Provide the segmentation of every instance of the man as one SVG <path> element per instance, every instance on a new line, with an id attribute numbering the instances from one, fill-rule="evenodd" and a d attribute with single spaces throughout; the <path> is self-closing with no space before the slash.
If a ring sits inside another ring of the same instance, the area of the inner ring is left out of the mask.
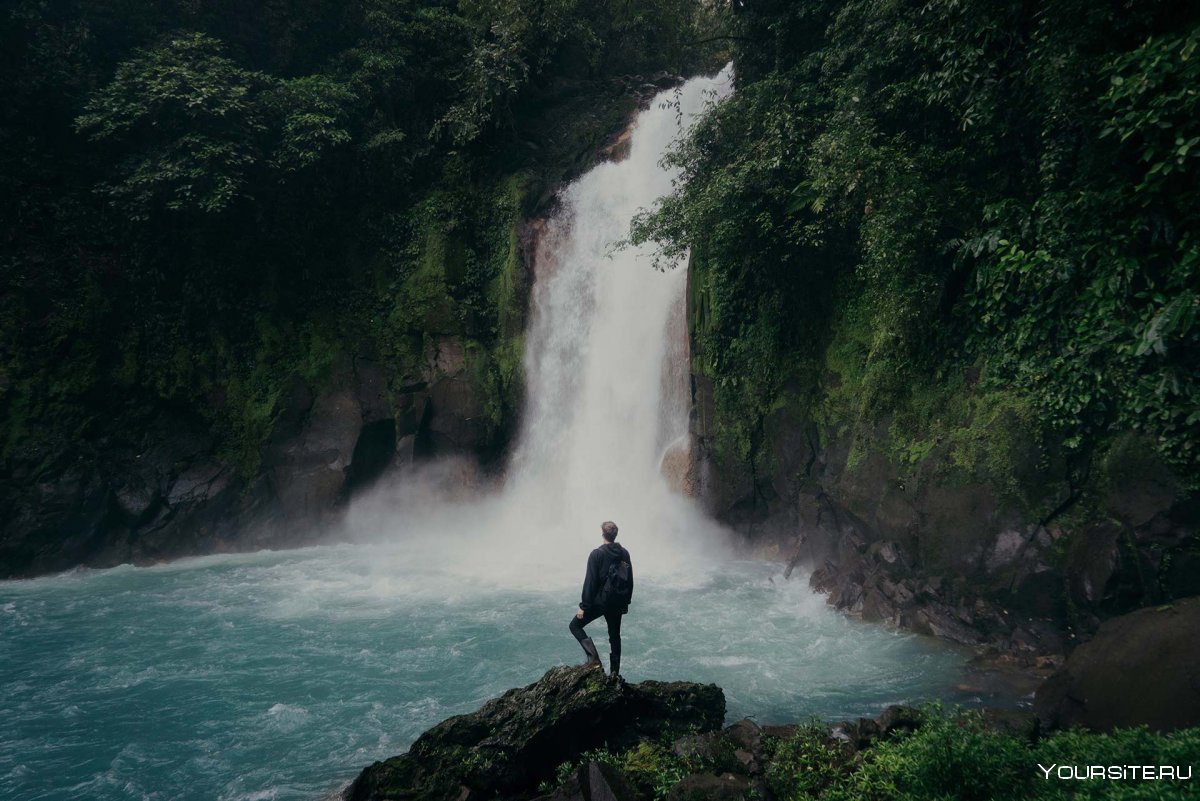
<path id="1" fill-rule="evenodd" d="M 630 553 L 615 541 L 619 528 L 609 520 L 601 525 L 603 543 L 589 554 L 579 609 L 570 622 L 570 631 L 580 643 L 587 656 L 586 666 L 602 665 L 596 648 L 591 638 L 584 632 L 584 626 L 603 615 L 606 621 L 610 645 L 610 675 L 619 675 L 621 651 L 620 629 L 622 616 L 627 612 L 632 593 L 633 581 Z"/>

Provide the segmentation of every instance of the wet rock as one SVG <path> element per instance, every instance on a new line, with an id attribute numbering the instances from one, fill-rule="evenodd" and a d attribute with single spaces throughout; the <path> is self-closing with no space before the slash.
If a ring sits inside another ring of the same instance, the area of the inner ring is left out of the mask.
<path id="1" fill-rule="evenodd" d="M 1075 602 L 1089 605 L 1098 603 L 1111 593 L 1109 585 L 1118 564 L 1118 543 L 1123 527 L 1115 522 L 1105 522 L 1087 528 L 1077 533 L 1072 539 L 1066 563 L 1069 590 Z"/>
<path id="2" fill-rule="evenodd" d="M 601 763 L 591 762 L 585 768 L 587 775 L 587 791 L 584 796 L 589 801 L 637 801 L 637 793 L 623 774 L 613 766 Z"/>
<path id="3" fill-rule="evenodd" d="M 388 377 L 382 366 L 373 360 L 361 359 L 355 361 L 354 370 L 356 381 L 356 396 L 360 406 L 363 422 L 367 424 L 387 419 L 392 419 L 393 415 L 389 398 Z"/>
<path id="4" fill-rule="evenodd" d="M 670 487 L 675 491 L 688 497 L 695 497 L 698 492 L 699 480 L 695 455 L 695 446 L 690 437 L 683 442 L 670 446 L 664 454 L 660 463 L 660 471 Z"/>
<path id="5" fill-rule="evenodd" d="M 634 124 L 631 124 L 598 151 L 598 159 L 603 160 L 617 162 L 626 160 L 630 156 Z"/>
<path id="6" fill-rule="evenodd" d="M 1158 458 L 1138 458 L 1133 460 L 1137 465 L 1126 465 L 1117 472 L 1138 469 L 1138 475 L 1127 475 L 1109 483 L 1108 491 L 1103 500 L 1107 510 L 1119 520 L 1132 527 L 1140 527 L 1150 523 L 1165 510 L 1169 510 L 1180 497 L 1181 493 L 1178 482 Z"/>
<path id="7" fill-rule="evenodd" d="M 167 495 L 167 505 L 174 507 L 183 504 L 203 503 L 213 498 L 229 485 L 232 471 L 225 465 L 214 461 L 193 465 L 186 470 L 173 482 Z"/>
<path id="8" fill-rule="evenodd" d="M 868 718 L 860 718 L 854 721 L 845 721 L 834 724 L 830 730 L 831 738 L 848 746 L 851 750 L 858 751 L 866 748 L 883 733 L 881 728 L 875 720 Z"/>
<path id="9" fill-rule="evenodd" d="M 460 453 L 478 450 L 484 446 L 487 436 L 487 430 L 482 400 L 474 386 L 464 377 L 442 379 L 431 385 L 429 392 L 430 403 L 423 426 L 422 436 L 427 437 L 432 454 Z"/>
<path id="10" fill-rule="evenodd" d="M 424 375 L 426 381 L 432 383 L 442 378 L 459 376 L 464 372 L 466 360 L 466 346 L 461 337 L 445 336 L 432 339 L 426 351 L 426 361 Z"/>
<path id="11" fill-rule="evenodd" d="M 1038 689 L 1034 706 L 1038 717 L 1048 729 L 1081 726 L 1100 731 L 1143 724 L 1159 732 L 1200 725 L 1200 606 L 1200 597 L 1191 597 L 1164 607 L 1142 609 L 1104 622 L 1092 640 L 1076 648 L 1063 667 Z"/>
<path id="12" fill-rule="evenodd" d="M 380 477 L 393 462 L 397 454 L 395 422 L 392 418 L 388 417 L 365 423 L 362 427 L 352 455 L 351 462 L 346 469 L 342 493 L 345 497 L 370 485 Z"/>
<path id="13" fill-rule="evenodd" d="M 511 690 L 472 713 L 449 718 L 421 735 L 406 754 L 367 767 L 344 794 L 347 801 L 377 801 L 402 798 L 417 801 L 449 801 L 458 797 L 464 787 L 484 798 L 529 793 L 539 782 L 551 778 L 557 766 L 603 744 L 613 748 L 627 747 L 644 738 L 656 739 L 694 727 L 701 732 L 717 730 L 724 718 L 725 704 L 722 691 L 717 686 L 680 682 L 644 682 L 634 685 L 607 678 L 599 670 L 576 667 L 555 667 L 538 681 L 524 688 Z M 606 788 L 615 795 L 624 793 L 617 780 L 600 772 Z M 593 777 L 589 771 L 587 788 L 591 791 Z"/>
<path id="14" fill-rule="evenodd" d="M 903 616 L 900 623 L 916 632 L 944 638 L 961 644 L 972 645 L 979 644 L 982 640 L 981 634 L 952 610 L 941 604 L 929 604 Z"/>
<path id="15" fill-rule="evenodd" d="M 777 740 L 786 740 L 794 737 L 800 726 L 793 724 L 773 724 L 761 726 L 762 735 Z"/>
<path id="16" fill-rule="evenodd" d="M 415 463 L 418 457 L 417 446 L 417 438 L 415 434 L 409 434 L 398 439 L 396 445 L 396 451 L 394 463 L 400 467 L 409 467 Z"/>
<path id="17" fill-rule="evenodd" d="M 309 416 L 300 442 L 295 445 L 292 452 L 315 463 L 320 463 L 332 470 L 342 470 L 350 464 L 354 446 L 361 430 L 363 418 L 361 406 L 355 394 L 348 388 L 323 394 L 317 397 Z"/>
<path id="18" fill-rule="evenodd" d="M 422 384 L 422 389 L 402 392 L 396 394 L 393 400 L 396 432 L 398 442 L 406 437 L 416 437 L 420 430 L 423 421 L 427 419 L 429 397 Z"/>
<path id="19" fill-rule="evenodd" d="M 735 763 L 734 753 L 734 744 L 721 732 L 710 732 L 699 734 L 691 734 L 676 740 L 673 745 L 673 752 L 682 759 L 693 762 L 698 762 L 724 769 L 732 769 Z"/>
<path id="20" fill-rule="evenodd" d="M 999 533 L 991 549 L 986 558 L 986 566 L 989 571 L 994 571 L 1011 564 L 1019 558 L 1024 550 L 1027 541 L 1026 535 L 1010 528 Z"/>
<path id="21" fill-rule="evenodd" d="M 1167 598 L 1200 592 L 1200 571 L 1190 570 L 1200 507 L 1159 462 L 1129 459 L 1129 448 L 1119 449 L 1097 473 L 1106 476 L 1083 488 L 1070 484 L 1068 470 L 1036 440 L 1015 440 L 1010 456 L 1026 497 L 1018 504 L 999 487 L 954 473 L 949 444 L 937 442 L 917 466 L 891 463 L 883 447 L 869 448 L 850 460 L 852 440 L 864 438 L 883 446 L 891 437 L 885 420 L 874 431 L 849 437 L 807 418 L 797 404 L 784 404 L 763 421 L 762 456 L 754 465 L 730 464 L 713 454 L 711 444 L 718 427 L 708 379 L 696 374 L 694 426 L 701 456 L 701 497 L 714 512 L 767 554 L 787 563 L 787 574 L 808 566 L 811 587 L 826 594 L 831 605 L 875 622 L 898 625 L 965 644 L 1018 649 L 1029 662 L 1053 652 L 1035 653 L 1059 640 L 1067 627 L 1067 603 L 1072 603 L 1072 627 L 1084 635 L 1106 617 Z M 1116 522 L 1063 531 L 1060 516 L 1083 491 L 1096 493 Z M 1050 637 L 1014 635 L 1018 628 L 1028 631 L 1035 621 L 1048 621 L 1058 633 Z M 940 576 L 957 576 L 954 582 L 930 580 Z M 689 307 L 690 320 L 704 311 Z"/>
<path id="22" fill-rule="evenodd" d="M 577 767 L 551 794 L 539 797 L 536 801 L 641 801 L 637 791 L 620 770 L 610 764 L 597 762 L 590 762 Z M 464 786 L 463 791 L 476 798 L 483 798 L 481 794 Z"/>
<path id="23" fill-rule="evenodd" d="M 749 751 L 757 752 L 761 746 L 762 730 L 757 723 L 749 719 L 743 719 L 729 726 L 725 731 L 725 736 L 738 746 Z"/>
<path id="24" fill-rule="evenodd" d="M 910 706 L 902 705 L 890 705 L 874 720 L 881 735 L 890 736 L 900 733 L 909 732 L 920 727 L 924 717 L 920 710 Z"/>
<path id="25" fill-rule="evenodd" d="M 667 794 L 667 801 L 740 801 L 748 796 L 752 786 L 747 778 L 730 773 L 720 775 L 712 774 L 696 774 L 686 777 L 676 784 Z"/>
<path id="26" fill-rule="evenodd" d="M 1012 592 L 999 594 L 1008 608 L 1031 618 L 1061 620 L 1065 619 L 1065 608 L 1062 589 L 1063 577 L 1061 572 L 1042 562 L 1025 563 L 1016 571 L 1011 580 Z"/>
<path id="27" fill-rule="evenodd" d="M 315 517 L 332 507 L 341 496 L 346 477 L 363 425 L 361 406 L 352 388 L 345 388 L 318 395 L 297 436 L 277 442 L 269 451 L 265 459 L 269 481 L 281 507 L 290 518 Z"/>
<path id="28" fill-rule="evenodd" d="M 146 521 L 160 501 L 161 497 L 157 486 L 138 475 L 131 475 L 114 493 L 114 500 L 119 510 L 129 522 L 135 525 Z"/>
<path id="29" fill-rule="evenodd" d="M 895 542 L 887 541 L 875 542 L 868 550 L 868 555 L 875 557 L 878 560 L 889 565 L 903 564 L 902 558 L 902 550 Z"/>
<path id="30" fill-rule="evenodd" d="M 1040 724 L 1036 714 L 1030 711 L 1013 709 L 985 708 L 979 711 L 984 725 L 999 733 L 1017 737 L 1030 742 L 1036 740 L 1040 731 Z"/>
<path id="31" fill-rule="evenodd" d="M 879 590 L 872 588 L 862 594 L 858 607 L 859 614 L 864 621 L 894 623 L 898 622 L 898 615 L 895 603 L 890 600 L 884 593 Z"/>

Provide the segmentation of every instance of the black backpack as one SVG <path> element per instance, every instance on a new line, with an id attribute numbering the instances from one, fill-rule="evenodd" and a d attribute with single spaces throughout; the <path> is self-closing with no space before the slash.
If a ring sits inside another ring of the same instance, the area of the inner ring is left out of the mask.
<path id="1" fill-rule="evenodd" d="M 609 565 L 602 585 L 597 597 L 597 605 L 602 609 L 609 612 L 625 610 L 631 602 L 632 594 L 632 576 L 630 563 L 622 558 Z"/>

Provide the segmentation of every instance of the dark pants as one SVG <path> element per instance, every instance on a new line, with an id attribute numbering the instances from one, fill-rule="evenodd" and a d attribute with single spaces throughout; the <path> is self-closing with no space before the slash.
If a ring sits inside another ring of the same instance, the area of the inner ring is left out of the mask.
<path id="1" fill-rule="evenodd" d="M 618 612 L 610 612 L 602 613 L 598 611 L 587 611 L 582 618 L 572 616 L 569 626 L 571 632 L 580 643 L 588 636 L 584 630 L 584 626 L 603 616 L 607 624 L 611 655 L 619 656 L 621 652 L 620 628 L 623 615 Z"/>

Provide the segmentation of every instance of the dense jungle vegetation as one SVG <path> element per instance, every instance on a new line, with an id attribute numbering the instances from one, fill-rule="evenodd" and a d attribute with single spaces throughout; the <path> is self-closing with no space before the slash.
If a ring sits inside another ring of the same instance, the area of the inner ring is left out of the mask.
<path id="1" fill-rule="evenodd" d="M 0 15 L 6 99 L 0 114 L 0 408 L 4 473 L 33 481 L 157 405 L 210 422 L 227 459 L 252 474 L 291 376 L 316 382 L 338 352 L 368 350 L 392 365 L 417 361 L 430 334 L 462 335 L 500 441 L 520 383 L 522 288 L 514 277 L 517 225 L 577 163 L 577 153 L 633 110 L 621 75 L 711 69 L 721 47 L 736 61 L 737 89 L 670 158 L 685 174 L 675 194 L 635 223 L 634 241 L 657 240 L 670 255 L 692 248 L 696 367 L 713 378 L 724 452 L 752 463 L 760 457 L 772 412 L 791 407 L 854 439 L 851 462 L 873 447 L 912 467 L 945 443 L 965 473 L 1023 495 L 1019 439 L 1040 443 L 1042 459 L 1083 480 L 1100 450 L 1133 471 L 1152 453 L 1193 488 L 1200 482 L 1200 395 L 1197 160 L 1200 156 L 1200 36 L 1195 5 L 1177 0 L 998 2 L 991 0 L 740 0 L 730 3 L 551 0 L 312 0 L 291 4 L 19 0 Z"/>
<path id="2" fill-rule="evenodd" d="M 1022 438 L 1041 443 L 1041 467 L 1052 461 L 1082 482 L 1098 451 L 1121 452 L 1109 462 L 1137 472 L 1146 459 L 1162 459 L 1193 489 L 1200 480 L 1200 324 L 1200 181 L 1200 31 L 1195 3 L 1162 1 L 850 0 L 846 2 L 755 0 L 734 5 L 729 21 L 737 78 L 737 94 L 714 110 L 670 159 L 685 173 L 674 195 L 635 223 L 634 241 L 657 240 L 671 256 L 693 247 L 692 325 L 701 345 L 696 367 L 713 378 L 724 452 L 753 462 L 770 434 L 764 424 L 774 410 L 789 406 L 853 438 L 850 465 L 869 448 L 886 448 L 896 464 L 915 465 L 945 442 L 965 475 L 1022 492 L 1013 450 Z"/>
<path id="3" fill-rule="evenodd" d="M 1089 765 L 1184 765 L 1200 743 L 1200 729 L 1185 729 L 1165 734 L 1138 728 L 1099 733 L 1076 729 L 1044 735 L 1032 741 L 1022 734 L 989 727 L 977 711 L 945 710 L 935 704 L 922 709 L 922 726 L 876 743 L 855 755 L 829 736 L 829 728 L 816 722 L 797 727 L 791 737 L 765 737 L 763 777 L 773 796 L 781 801 L 927 801 L 934 799 L 965 801 L 1019 801 L 1076 799 L 1123 801 L 1194 797 L 1184 780 L 1115 781 L 1059 779 L 1056 769 L 1063 764 L 1065 776 L 1077 768 L 1084 775 Z M 556 781 L 543 784 L 547 793 L 565 782 L 579 763 L 602 762 L 618 768 L 644 796 L 659 801 L 677 796 L 670 792 L 684 777 L 703 771 L 711 772 L 735 770 L 739 767 L 734 754 L 718 752 L 709 757 L 681 756 L 668 744 L 645 743 L 622 753 L 600 749 L 560 766 Z"/>
<path id="4" fill-rule="evenodd" d="M 26 482 L 102 443 L 121 425 L 137 426 L 139 410 L 162 404 L 211 422 L 229 459 L 251 473 L 291 375 L 317 379 L 336 351 L 366 347 L 394 365 L 420 356 L 423 337 L 448 331 L 465 337 L 497 425 L 503 421 L 519 367 L 522 299 L 510 280 L 517 222 L 575 169 L 579 151 L 621 125 L 633 106 L 621 76 L 692 69 L 706 48 L 694 44 L 703 14 L 688 0 L 631 3 L 570 0 L 307 0 L 291 3 L 100 0 L 19 0 L 0 11 L 0 42 L 5 100 L 0 115 L 0 405 L 4 472 Z"/>

